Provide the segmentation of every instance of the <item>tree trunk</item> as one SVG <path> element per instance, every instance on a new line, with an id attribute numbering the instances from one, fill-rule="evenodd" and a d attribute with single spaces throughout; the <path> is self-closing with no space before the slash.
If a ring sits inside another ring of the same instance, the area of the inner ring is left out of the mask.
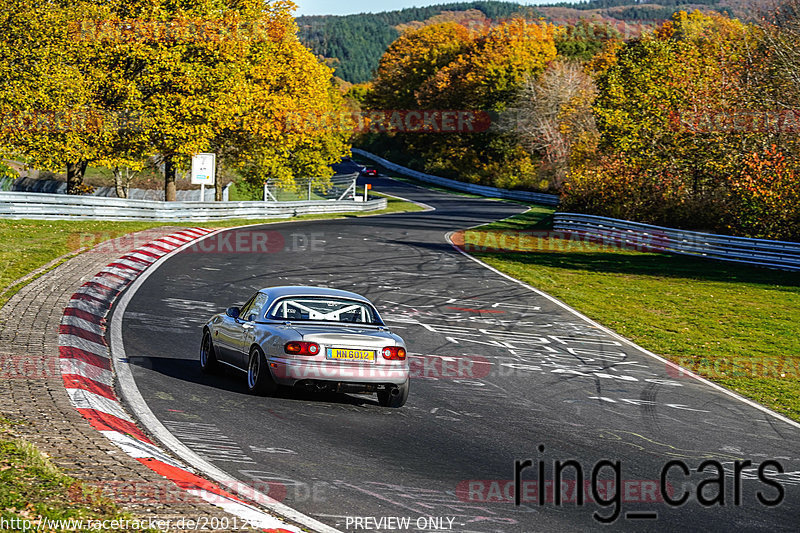
<path id="1" fill-rule="evenodd" d="M 222 201 L 223 197 L 222 174 L 220 167 L 219 160 L 215 167 L 215 201 Z"/>
<path id="2" fill-rule="evenodd" d="M 81 161 L 75 162 L 67 162 L 67 194 L 76 195 L 82 194 L 81 185 L 82 187 L 85 172 L 87 165 L 87 161 Z"/>
<path id="3" fill-rule="evenodd" d="M 119 167 L 115 165 L 113 171 L 115 186 L 116 193 L 118 198 L 127 198 L 128 187 L 126 185 L 123 180 L 123 176 Z"/>
<path id="4" fill-rule="evenodd" d="M 176 201 L 175 168 L 173 164 L 172 156 L 166 156 L 165 159 L 165 169 L 164 173 L 165 181 L 165 201 Z"/>

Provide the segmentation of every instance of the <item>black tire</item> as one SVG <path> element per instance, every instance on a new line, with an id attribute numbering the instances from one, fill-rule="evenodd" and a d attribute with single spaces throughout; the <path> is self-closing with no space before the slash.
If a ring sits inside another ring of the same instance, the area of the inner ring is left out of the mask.
<path id="1" fill-rule="evenodd" d="M 210 332 L 205 330 L 202 337 L 200 352 L 200 364 L 202 372 L 208 374 L 213 374 L 218 372 L 220 366 L 216 354 Z"/>
<path id="2" fill-rule="evenodd" d="M 253 347 L 250 353 L 247 371 L 247 383 L 248 391 L 252 394 L 263 396 L 274 394 L 277 390 L 277 385 L 271 375 L 266 358 L 260 348 Z"/>
<path id="3" fill-rule="evenodd" d="M 392 394 L 392 388 L 377 391 L 377 394 L 379 403 L 382 407 L 399 408 L 405 404 L 408 398 L 410 385 L 410 380 L 406 380 L 406 382 L 398 386 L 396 394 Z"/>

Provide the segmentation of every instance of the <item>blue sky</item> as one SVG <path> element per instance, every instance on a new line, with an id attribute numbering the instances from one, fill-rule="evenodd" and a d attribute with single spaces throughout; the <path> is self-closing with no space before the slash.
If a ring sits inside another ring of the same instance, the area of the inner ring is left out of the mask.
<path id="1" fill-rule="evenodd" d="M 450 3 L 457 0 L 353 0 L 346 2 L 339 0 L 294 0 L 298 7 L 295 15 L 312 15 L 333 14 L 337 15 L 370 12 L 390 11 L 407 7 L 419 7 L 437 4 Z M 533 5 L 551 3 L 556 0 L 547 0 L 535 1 L 523 0 L 516 3 Z"/>

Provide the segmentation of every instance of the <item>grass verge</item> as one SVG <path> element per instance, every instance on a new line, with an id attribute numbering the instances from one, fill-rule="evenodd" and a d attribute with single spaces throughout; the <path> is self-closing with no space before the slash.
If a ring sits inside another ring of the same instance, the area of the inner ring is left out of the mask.
<path id="1" fill-rule="evenodd" d="M 10 433 L 10 423 L 0 418 L 0 522 L 3 531 L 20 531 L 36 529 L 41 523 L 42 530 L 48 530 L 42 522 L 46 520 L 72 520 L 94 521 L 133 520 L 131 516 L 121 512 L 113 502 L 79 481 L 64 474 L 43 454 L 28 442 L 14 438 Z M 123 527 L 103 529 L 109 531 L 134 531 Z M 87 526 L 79 531 L 88 531 Z"/>
<path id="2" fill-rule="evenodd" d="M 554 238 L 535 240 L 537 250 L 521 252 L 471 252 L 486 263 L 563 301 L 584 314 L 644 347 L 795 420 L 800 418 L 800 274 L 677 255 L 623 250 Z M 538 206 L 523 214 L 466 232 L 465 242 L 480 250 L 487 242 L 498 243 L 503 232 L 549 230 L 553 208 Z"/>

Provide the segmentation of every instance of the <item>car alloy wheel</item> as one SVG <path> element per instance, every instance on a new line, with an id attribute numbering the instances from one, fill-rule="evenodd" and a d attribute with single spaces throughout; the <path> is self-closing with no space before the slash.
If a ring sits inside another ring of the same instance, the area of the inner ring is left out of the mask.
<path id="1" fill-rule="evenodd" d="M 206 330 L 203 335 L 200 352 L 200 362 L 201 370 L 205 373 L 214 373 L 218 368 L 218 362 L 210 333 Z"/>
<path id="2" fill-rule="evenodd" d="M 262 352 L 258 347 L 253 347 L 250 353 L 247 371 L 247 386 L 250 393 L 258 395 L 271 395 L 277 390 L 277 386 L 272 377 L 268 367 L 266 359 Z"/>

